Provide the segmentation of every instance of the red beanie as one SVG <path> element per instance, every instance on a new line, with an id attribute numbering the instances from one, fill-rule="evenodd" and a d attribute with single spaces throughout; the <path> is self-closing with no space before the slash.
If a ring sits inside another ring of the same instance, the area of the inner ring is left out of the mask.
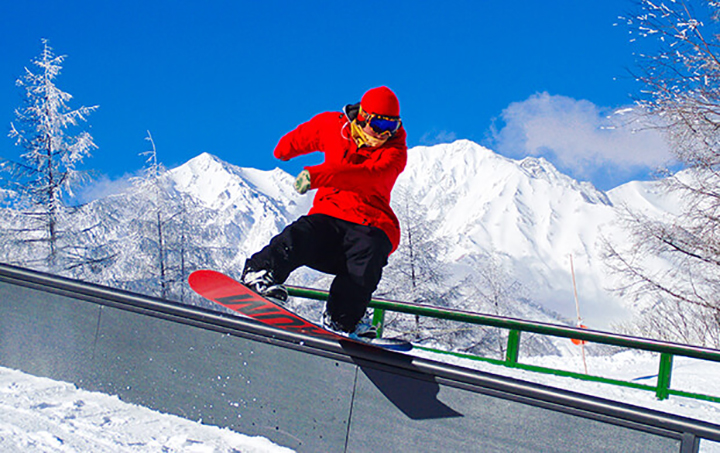
<path id="1" fill-rule="evenodd" d="M 399 102 L 392 90 L 385 86 L 378 87 L 368 90 L 363 96 L 361 100 L 361 106 L 363 110 L 368 113 L 372 113 L 385 116 L 396 117 L 400 117 L 400 111 Z"/>

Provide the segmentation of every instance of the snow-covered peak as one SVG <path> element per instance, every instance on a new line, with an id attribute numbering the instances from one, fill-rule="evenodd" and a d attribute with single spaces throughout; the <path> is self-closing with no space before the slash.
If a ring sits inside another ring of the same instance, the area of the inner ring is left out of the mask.
<path id="1" fill-rule="evenodd" d="M 207 153 L 203 153 L 177 168 L 170 170 L 169 175 L 174 182 L 178 190 L 188 193 L 200 201 L 207 207 L 218 207 L 217 202 L 223 192 L 227 191 L 229 187 L 240 184 L 240 182 L 229 169 L 230 165 Z"/>
<path id="2" fill-rule="evenodd" d="M 622 301 L 606 289 L 614 283 L 604 265 L 602 241 L 607 237 L 626 242 L 628 236 L 617 221 L 622 206 L 651 208 L 662 214 L 673 205 L 652 183 L 631 183 L 611 191 L 609 196 L 590 185 L 572 179 L 541 158 L 509 159 L 467 139 L 453 143 L 409 149 L 407 169 L 399 178 L 392 198 L 403 229 L 407 230 L 401 206 L 404 196 L 413 198 L 405 206 L 415 206 L 431 227 L 433 236 L 449 245 L 438 259 L 448 268 L 468 270 L 472 264 L 490 256 L 511 273 L 510 277 L 529 289 L 529 298 L 551 311 L 572 319 L 576 318 L 570 264 L 572 255 L 577 282 L 582 315 L 588 326 L 602 328 L 628 315 Z M 214 248 L 223 243 L 226 251 L 215 267 L 227 270 L 240 267 L 247 256 L 260 250 L 277 233 L 299 216 L 309 212 L 312 194 L 300 195 L 293 190 L 293 177 L 280 169 L 266 171 L 234 166 L 206 152 L 167 173 L 172 186 L 187 198 L 187 207 Z"/>
<path id="3" fill-rule="evenodd" d="M 428 219 L 440 221 L 438 233 L 454 245 L 446 258 L 451 262 L 459 262 L 470 254 L 500 257 L 516 278 L 533 291 L 530 298 L 571 319 L 576 317 L 569 258 L 572 254 L 582 299 L 588 307 L 583 310 L 592 325 L 603 326 L 625 313 L 622 304 L 606 290 L 606 271 L 602 265 L 601 232 L 614 222 L 616 213 L 607 195 L 590 184 L 579 182 L 560 172 L 546 160 L 539 158 L 512 159 L 501 156 L 467 139 L 448 144 L 413 148 L 409 152 L 407 169 L 397 182 L 401 191 L 409 193 L 426 208 Z"/>
<path id="4" fill-rule="evenodd" d="M 207 224 L 225 231 L 226 240 L 238 251 L 234 265 L 243 262 L 244 258 L 257 251 L 285 226 L 309 210 L 312 199 L 311 195 L 302 196 L 296 193 L 293 188 L 294 177 L 277 168 L 269 171 L 240 167 L 227 163 L 208 153 L 204 153 L 169 172 L 169 176 L 176 190 L 188 195 L 213 214 L 205 220 Z"/>
<path id="5" fill-rule="evenodd" d="M 277 168 L 269 171 L 240 167 L 227 163 L 208 153 L 202 153 L 181 166 L 170 171 L 170 176 L 178 190 L 190 194 L 205 206 L 214 209 L 227 209 L 240 202 L 255 199 L 267 199 L 294 212 L 296 206 L 304 207 L 308 204 L 307 199 L 299 196 L 293 189 L 293 178 L 285 172 Z"/>
<path id="6" fill-rule="evenodd" d="M 487 183 L 492 181 L 492 186 L 511 184 L 517 187 L 552 187 L 576 193 L 588 203 L 611 204 L 606 194 L 587 182 L 580 182 L 560 172 L 549 162 L 543 158 L 528 157 L 519 161 L 504 157 L 480 145 L 468 140 L 459 140 L 452 143 L 426 147 L 421 146 L 413 148 L 409 151 L 409 165 L 401 179 L 410 180 L 422 187 L 428 187 L 432 193 L 432 186 L 440 186 L 444 190 L 452 187 L 455 196 L 461 193 L 472 193 L 476 196 L 487 192 Z"/>
<path id="7" fill-rule="evenodd" d="M 616 206 L 625 207 L 636 212 L 642 212 L 656 218 L 663 217 L 669 214 L 674 216 L 680 213 L 679 209 L 683 202 L 679 194 L 669 194 L 663 187 L 664 181 L 632 181 L 615 188 L 608 192 L 608 196 Z"/>
<path id="8" fill-rule="evenodd" d="M 551 184 L 563 186 L 567 187 L 583 196 L 587 202 L 594 203 L 611 204 L 610 200 L 605 193 L 597 189 L 590 182 L 580 182 L 558 171 L 556 167 L 542 157 L 528 157 L 519 161 L 519 167 L 524 171 L 532 178 L 546 181 Z"/>

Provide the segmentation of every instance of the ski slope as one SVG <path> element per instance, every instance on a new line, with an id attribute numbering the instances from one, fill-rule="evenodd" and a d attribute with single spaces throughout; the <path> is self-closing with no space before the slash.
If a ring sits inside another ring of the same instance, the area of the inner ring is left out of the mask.
<path id="1" fill-rule="evenodd" d="M 246 436 L 227 429 L 204 425 L 199 421 L 191 421 L 176 416 L 164 414 L 142 407 L 122 402 L 117 397 L 81 390 L 71 384 L 33 376 L 11 369 L 0 367 L 0 451 L 7 453 L 60 452 L 115 453 L 119 452 L 206 453 L 240 452 L 253 453 L 267 452 L 272 453 L 290 452 L 291 450 L 274 444 L 265 438 Z"/>

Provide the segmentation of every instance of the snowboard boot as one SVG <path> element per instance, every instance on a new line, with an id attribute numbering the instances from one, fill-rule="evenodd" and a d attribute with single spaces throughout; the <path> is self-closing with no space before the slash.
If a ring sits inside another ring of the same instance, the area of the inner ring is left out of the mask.
<path id="1" fill-rule="evenodd" d="M 326 310 L 323 314 L 322 326 L 327 329 L 334 332 L 354 339 L 367 341 L 377 339 L 377 329 L 375 325 L 373 325 L 370 317 L 367 312 L 351 331 L 347 331 L 332 319 L 329 313 Z"/>
<path id="2" fill-rule="evenodd" d="M 271 271 L 265 269 L 256 271 L 251 269 L 249 269 L 244 272 L 242 279 L 243 284 L 261 296 L 274 299 L 282 303 L 286 302 L 288 298 L 288 290 L 281 284 L 276 283 Z"/>

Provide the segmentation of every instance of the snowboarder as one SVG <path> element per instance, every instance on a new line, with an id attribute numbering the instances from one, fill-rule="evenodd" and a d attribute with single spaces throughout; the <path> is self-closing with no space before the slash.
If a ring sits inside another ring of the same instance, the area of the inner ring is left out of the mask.
<path id="1" fill-rule="evenodd" d="M 291 272 L 303 265 L 335 276 L 331 285 L 322 323 L 328 329 L 363 338 L 375 338 L 376 331 L 367 312 L 367 307 L 380 280 L 389 255 L 397 248 L 400 240 L 399 221 L 390 206 L 390 195 L 397 178 L 405 168 L 407 157 L 406 133 L 402 125 L 398 98 L 387 86 L 369 89 L 357 104 L 347 105 L 342 112 L 325 112 L 315 116 L 281 138 L 274 151 L 274 156 L 283 161 L 316 151 L 324 152 L 323 164 L 306 167 L 297 177 L 293 186 L 301 195 L 312 189 L 317 189 L 311 211 L 288 226 L 265 247 L 246 261 L 242 279 L 244 284 L 264 296 L 286 301 L 288 294 L 283 284 Z"/>

